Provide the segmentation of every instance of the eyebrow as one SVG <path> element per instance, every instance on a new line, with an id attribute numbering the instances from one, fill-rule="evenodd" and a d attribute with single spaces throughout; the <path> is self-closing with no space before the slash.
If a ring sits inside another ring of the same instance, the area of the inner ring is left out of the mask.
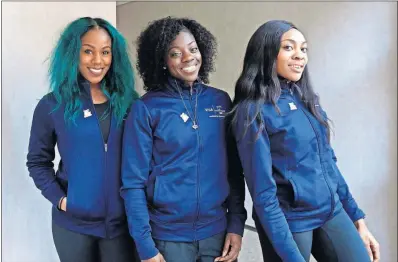
<path id="1" fill-rule="evenodd" d="M 88 46 L 94 49 L 96 48 L 92 45 L 90 44 L 82 44 L 82 46 Z M 102 49 L 108 48 L 112 48 L 109 46 L 106 46 L 102 47 Z"/>
<path id="2" fill-rule="evenodd" d="M 172 46 L 167 50 L 169 51 L 174 48 L 178 48 L 178 46 Z M 195 42 L 197 41 L 195 40 L 194 40 L 189 43 L 187 44 L 190 45 Z"/>
<path id="3" fill-rule="evenodd" d="M 296 41 L 292 39 L 285 39 L 280 42 L 286 41 L 289 41 L 295 43 L 296 43 Z M 300 44 L 306 44 L 307 42 L 308 41 L 304 41 Z"/>

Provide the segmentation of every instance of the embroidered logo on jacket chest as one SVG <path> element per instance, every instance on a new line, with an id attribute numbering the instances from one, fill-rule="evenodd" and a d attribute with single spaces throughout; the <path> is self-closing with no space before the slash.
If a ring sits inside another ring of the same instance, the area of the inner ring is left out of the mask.
<path id="1" fill-rule="evenodd" d="M 209 113 L 209 117 L 216 118 L 224 118 L 227 110 L 223 109 L 222 105 L 212 105 L 211 107 L 207 108 L 205 108 L 205 111 Z"/>

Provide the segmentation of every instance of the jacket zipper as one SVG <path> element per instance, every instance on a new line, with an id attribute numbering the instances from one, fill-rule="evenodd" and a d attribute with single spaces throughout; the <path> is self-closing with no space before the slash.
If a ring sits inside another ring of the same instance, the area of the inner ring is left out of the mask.
<path id="1" fill-rule="evenodd" d="M 200 135 L 199 132 L 200 126 L 199 123 L 198 119 L 198 115 L 193 116 L 196 117 L 196 123 L 199 127 L 199 128 L 195 129 L 197 138 L 198 146 L 198 155 L 197 174 L 197 198 L 196 217 L 194 221 L 193 227 L 194 231 L 194 241 L 197 241 L 197 237 L 196 232 L 197 234 L 196 227 L 197 223 L 199 219 L 200 209 L 200 181 L 199 177 L 200 161 L 201 141 Z M 194 111 L 192 107 L 192 101 L 193 97 L 192 94 L 192 90 L 191 88 L 190 95 L 190 106 L 193 113 L 194 115 Z M 196 95 L 198 95 L 198 92 L 196 92 Z M 196 114 L 197 112 L 197 107 L 196 109 Z"/>
<path id="2" fill-rule="evenodd" d="M 300 105 L 300 110 L 304 113 L 312 128 L 316 136 L 316 137 L 318 144 L 318 152 L 320 160 L 321 170 L 322 168 L 322 175 L 326 183 L 330 193 L 331 197 L 331 210 L 328 216 L 328 220 L 333 214 L 334 210 L 334 198 L 332 190 L 327 178 L 326 179 L 324 166 L 322 163 L 320 147 L 321 141 L 320 141 L 318 132 L 316 131 L 314 126 L 306 112 L 303 110 L 301 106 Z M 292 95 L 293 95 L 293 91 L 291 89 L 290 91 Z M 297 103 L 297 102 L 293 96 L 293 100 Z"/>
<path id="3" fill-rule="evenodd" d="M 100 131 L 101 137 L 102 138 L 101 141 L 104 146 L 104 153 L 105 157 L 104 166 L 105 173 L 104 175 L 105 185 L 107 185 L 106 173 L 107 167 L 107 155 L 108 145 L 109 144 L 105 143 L 101 127 L 99 121 L 97 113 L 95 107 L 92 97 L 91 91 L 91 87 L 89 87 L 90 93 L 90 99 L 93 109 L 96 119 L 97 124 Z M 108 207 L 108 199 L 106 191 L 106 189 L 104 194 L 105 200 L 105 237 L 108 238 L 109 234 L 107 219 Z M 110 116 L 108 117 L 113 117 L 110 115 Z M 112 120 L 112 118 L 111 118 L 111 122 Z"/>

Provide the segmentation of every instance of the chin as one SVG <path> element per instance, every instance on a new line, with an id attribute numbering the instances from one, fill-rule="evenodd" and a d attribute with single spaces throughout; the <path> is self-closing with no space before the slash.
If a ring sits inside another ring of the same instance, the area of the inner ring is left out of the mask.
<path id="1" fill-rule="evenodd" d="M 302 76 L 303 75 L 294 75 L 286 77 L 286 79 L 291 81 L 296 82 L 300 80 Z"/>
<path id="2" fill-rule="evenodd" d="M 184 77 L 179 78 L 185 82 L 193 82 L 197 80 L 198 76 L 198 75 L 194 76 Z"/>

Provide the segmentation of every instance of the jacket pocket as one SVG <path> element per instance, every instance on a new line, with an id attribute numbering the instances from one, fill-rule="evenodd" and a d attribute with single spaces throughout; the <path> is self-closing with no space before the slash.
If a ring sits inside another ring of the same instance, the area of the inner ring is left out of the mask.
<path id="1" fill-rule="evenodd" d="M 157 177 L 161 175 L 162 174 L 162 170 L 161 166 L 155 166 L 152 171 L 148 179 L 146 190 L 146 191 L 148 202 L 155 204 L 155 193 L 156 189 Z"/>
<path id="2" fill-rule="evenodd" d="M 319 209 L 327 205 L 330 205 L 330 192 L 325 182 L 320 179 L 311 179 L 310 177 L 300 176 L 301 177 L 290 178 L 289 181 L 293 187 L 294 200 L 291 206 L 291 210 L 295 212 L 307 212 Z"/>
<path id="3" fill-rule="evenodd" d="M 97 192 L 97 196 L 94 195 L 91 191 L 80 184 L 75 184 L 73 178 L 70 178 L 68 184 L 66 213 L 78 219 L 85 221 L 90 221 L 94 222 L 99 221 L 103 221 L 105 217 L 105 200 L 102 194 Z"/>
<path id="4" fill-rule="evenodd" d="M 190 176 L 186 176 L 182 177 L 177 174 L 169 174 L 165 175 L 161 175 L 157 176 L 154 182 L 153 204 L 152 209 L 157 221 L 165 223 L 184 223 L 191 222 L 196 213 L 197 207 L 197 186 L 194 181 L 191 181 Z"/>

